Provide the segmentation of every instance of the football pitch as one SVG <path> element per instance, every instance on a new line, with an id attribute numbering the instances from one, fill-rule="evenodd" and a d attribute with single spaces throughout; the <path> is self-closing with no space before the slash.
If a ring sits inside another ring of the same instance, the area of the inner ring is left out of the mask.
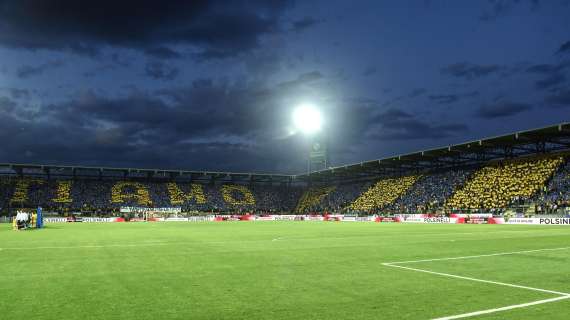
<path id="1" fill-rule="evenodd" d="M 568 319 L 570 310 L 570 227 L 506 225 L 455 225 L 301 222 L 237 222 L 203 223 L 172 222 L 166 223 L 50 224 L 43 230 L 13 232 L 8 224 L 0 224 L 0 319 L 313 319 Z"/>

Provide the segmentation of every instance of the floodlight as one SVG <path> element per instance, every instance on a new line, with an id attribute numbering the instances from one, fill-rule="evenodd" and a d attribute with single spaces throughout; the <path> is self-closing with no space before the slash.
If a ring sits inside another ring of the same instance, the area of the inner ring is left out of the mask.
<path id="1" fill-rule="evenodd" d="M 301 105 L 294 110 L 293 117 L 293 121 L 296 129 L 306 134 L 312 134 L 317 132 L 321 129 L 322 125 L 322 119 L 321 114 L 319 110 L 313 106 L 308 104 L 303 104 L 305 105 Z"/>

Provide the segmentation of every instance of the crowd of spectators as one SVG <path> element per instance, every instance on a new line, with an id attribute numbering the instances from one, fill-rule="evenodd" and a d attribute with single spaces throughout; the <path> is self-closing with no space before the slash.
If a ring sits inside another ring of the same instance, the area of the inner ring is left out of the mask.
<path id="1" fill-rule="evenodd" d="M 0 214 L 7 214 L 9 210 L 42 206 L 48 210 L 64 213 L 81 211 L 95 215 L 116 214 L 121 207 L 152 207 L 156 208 L 179 207 L 186 213 L 255 213 L 259 214 L 280 213 L 393 213 L 429 213 L 438 210 L 487 210 L 494 213 L 514 205 L 535 206 L 536 213 L 554 213 L 560 208 L 570 207 L 570 164 L 560 156 L 544 156 L 493 163 L 476 169 L 468 168 L 397 177 L 307 187 L 284 184 L 223 184 L 182 182 L 184 181 L 110 178 L 47 179 L 36 177 L 24 177 L 6 176 L 0 177 Z"/>
<path id="2" fill-rule="evenodd" d="M 360 181 L 340 184 L 336 185 L 335 189 L 326 197 L 321 201 L 321 211 L 334 212 L 340 212 L 344 213 L 348 211 L 349 206 L 364 192 L 370 188 L 374 183 L 373 181 L 366 180 L 368 181 Z"/>
<path id="3" fill-rule="evenodd" d="M 463 185 L 473 170 L 465 169 L 463 170 L 452 170 L 424 175 L 418 178 L 414 185 L 406 192 L 394 202 L 386 207 L 392 212 L 416 214 L 417 213 L 431 213 L 441 208 L 457 188 Z"/>
<path id="4" fill-rule="evenodd" d="M 256 200 L 256 209 L 258 212 L 277 213 L 289 213 L 295 208 L 305 189 L 305 188 L 298 186 L 292 186 L 280 185 L 276 186 L 258 185 L 253 185 L 251 188 Z"/>
<path id="5" fill-rule="evenodd" d="M 280 185 L 201 184 L 188 182 L 119 180 L 107 179 L 76 179 L 72 180 L 32 178 L 0 177 L 0 209 L 2 214 L 6 214 L 8 209 L 43 207 L 48 210 L 64 213 L 81 211 L 97 214 L 113 214 L 118 212 L 121 207 L 152 207 L 156 208 L 179 207 L 185 212 L 246 213 L 272 213 L 291 212 L 295 207 L 303 189 L 299 187 Z"/>
<path id="6" fill-rule="evenodd" d="M 368 211 L 368 212 L 380 209 L 384 209 L 393 204 L 398 198 L 406 193 L 414 183 L 418 180 L 419 176 L 411 175 L 409 176 L 403 176 L 395 178 L 383 179 L 377 182 L 360 196 L 350 205 L 350 209 L 357 211 Z"/>
<path id="7" fill-rule="evenodd" d="M 317 187 L 312 187 L 306 190 L 302 195 L 295 210 L 296 213 L 321 212 L 326 210 L 323 206 L 322 202 L 324 198 L 328 196 L 337 187 L 333 186 L 319 186 Z"/>
<path id="8" fill-rule="evenodd" d="M 551 214 L 556 213 L 561 209 L 570 208 L 570 161 L 566 161 L 554 175 L 546 187 L 541 190 L 534 199 L 536 208 L 535 209 L 536 213 L 541 214 Z"/>
<path id="9" fill-rule="evenodd" d="M 511 160 L 489 165 L 475 171 L 470 179 L 447 200 L 446 207 L 453 209 L 481 209 L 504 208 L 514 201 L 524 201 L 532 198 L 540 189 L 544 187 L 547 181 L 563 162 L 563 158 L 559 156 L 545 157 Z"/>

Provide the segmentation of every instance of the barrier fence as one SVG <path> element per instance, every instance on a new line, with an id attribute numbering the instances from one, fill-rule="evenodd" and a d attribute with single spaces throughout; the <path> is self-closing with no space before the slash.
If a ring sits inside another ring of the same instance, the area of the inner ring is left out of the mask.
<path id="1" fill-rule="evenodd" d="M 130 222 L 196 222 L 249 221 L 310 221 L 345 222 L 365 222 L 388 223 L 434 224 L 497 224 L 520 225 L 538 225 L 555 226 L 566 225 L 570 226 L 570 217 L 542 217 L 520 218 L 494 217 L 490 214 L 480 214 L 470 215 L 462 214 L 452 215 L 449 217 L 416 214 L 414 215 L 382 216 L 367 216 L 329 215 L 263 215 L 259 216 L 255 215 L 217 215 L 159 218 L 152 218 L 147 220 L 138 218 L 131 219 Z M 85 223 L 102 223 L 125 222 L 124 218 L 118 217 L 84 217 L 80 218 L 50 217 L 45 217 L 43 222 L 48 224 L 55 223 L 80 222 Z M 8 217 L 0 217 L 0 222 L 9 223 L 12 218 Z"/>

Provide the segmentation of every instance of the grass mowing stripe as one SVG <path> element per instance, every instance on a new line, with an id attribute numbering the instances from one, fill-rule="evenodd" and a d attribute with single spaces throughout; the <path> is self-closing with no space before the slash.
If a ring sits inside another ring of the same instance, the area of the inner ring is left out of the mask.
<path id="1" fill-rule="evenodd" d="M 169 245 L 166 243 L 143 243 L 139 244 L 125 244 L 103 245 L 92 245 L 70 246 L 55 246 L 33 247 L 20 247 L 4 248 L 0 248 L 0 252 L 2 250 L 34 250 L 57 249 L 75 249 L 94 248 L 98 248 L 121 247 L 139 247 L 152 246 Z"/>

